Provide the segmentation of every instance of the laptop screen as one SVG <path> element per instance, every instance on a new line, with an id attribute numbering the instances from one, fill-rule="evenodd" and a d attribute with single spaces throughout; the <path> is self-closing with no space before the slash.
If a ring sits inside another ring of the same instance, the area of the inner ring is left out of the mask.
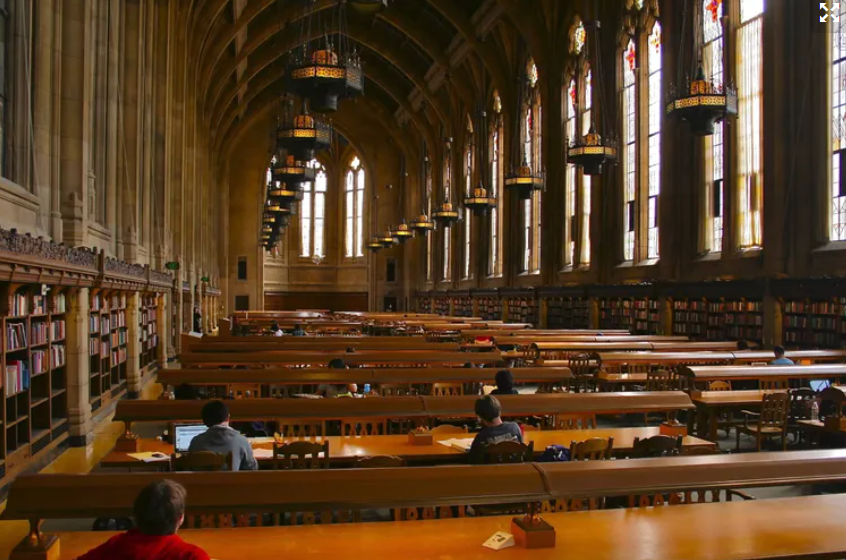
<path id="1" fill-rule="evenodd" d="M 174 427 L 175 437 L 175 452 L 188 452 L 192 440 L 198 435 L 205 433 L 208 428 L 204 425 L 199 425 L 194 424 L 190 425 L 178 425 Z"/>

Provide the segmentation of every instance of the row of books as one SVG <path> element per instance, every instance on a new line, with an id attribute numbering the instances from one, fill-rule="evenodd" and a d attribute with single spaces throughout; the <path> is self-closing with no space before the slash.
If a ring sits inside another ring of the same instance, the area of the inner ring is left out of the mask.
<path id="1" fill-rule="evenodd" d="M 6 351 L 12 351 L 25 348 L 28 346 L 26 327 L 26 323 L 7 323 L 6 328 Z"/>
<path id="2" fill-rule="evenodd" d="M 29 314 L 29 309 L 28 300 L 26 294 L 20 293 L 16 293 L 11 296 L 11 302 L 10 315 L 17 317 L 24 316 Z"/>
<path id="3" fill-rule="evenodd" d="M 56 314 L 61 314 L 66 312 L 66 296 L 63 294 L 57 294 L 53 299 L 54 306 L 53 313 Z"/>
<path id="4" fill-rule="evenodd" d="M 89 352 L 91 356 L 101 355 L 104 358 L 108 356 L 109 348 L 109 343 L 106 341 L 101 341 L 97 339 L 92 339 L 89 343 Z"/>
<path id="5" fill-rule="evenodd" d="M 112 333 L 110 337 L 111 344 L 113 347 L 117 346 L 121 346 L 126 344 L 126 331 L 120 330 L 122 331 L 117 331 Z"/>
<path id="6" fill-rule="evenodd" d="M 43 315 L 47 313 L 46 306 L 46 300 L 45 296 L 41 295 L 33 295 L 33 302 L 32 315 Z"/>
<path id="7" fill-rule="evenodd" d="M 50 347 L 52 368 L 54 369 L 62 367 L 66 364 L 66 347 L 63 345 L 53 345 Z"/>
<path id="8" fill-rule="evenodd" d="M 33 322 L 31 325 L 31 344 L 35 345 L 42 344 L 48 342 L 49 332 L 48 326 L 46 322 Z"/>
<path id="9" fill-rule="evenodd" d="M 100 322 L 97 315 L 91 315 L 89 318 L 89 333 L 93 335 L 99 333 Z"/>
<path id="10" fill-rule="evenodd" d="M 119 311 L 121 312 L 111 314 L 112 328 L 126 327 L 125 311 Z"/>
<path id="11" fill-rule="evenodd" d="M 125 362 L 127 358 L 127 350 L 124 348 L 117 348 L 112 350 L 111 355 L 111 366 L 114 367 L 120 364 Z"/>
<path id="12" fill-rule="evenodd" d="M 46 352 L 43 350 L 32 351 L 31 358 L 32 369 L 34 375 L 38 375 L 46 372 L 49 368 L 49 364 L 46 358 Z"/>
<path id="13" fill-rule="evenodd" d="M 51 333 L 53 341 L 63 340 L 66 336 L 66 322 L 63 320 L 59 320 L 51 322 Z"/>
<path id="14" fill-rule="evenodd" d="M 158 347 L 158 335 L 152 335 L 151 337 L 143 342 L 143 347 L 144 351 L 145 351 Z"/>
<path id="15" fill-rule="evenodd" d="M 30 385 L 30 372 L 29 365 L 24 361 L 17 360 L 7 363 L 5 371 L 5 394 L 7 398 L 29 389 Z"/>

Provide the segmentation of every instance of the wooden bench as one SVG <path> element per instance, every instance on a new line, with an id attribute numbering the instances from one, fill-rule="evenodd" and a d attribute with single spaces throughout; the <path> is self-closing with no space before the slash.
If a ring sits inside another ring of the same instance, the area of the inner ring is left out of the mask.
<path id="1" fill-rule="evenodd" d="M 720 456 L 681 457 L 616 461 L 429 468 L 355 469 L 309 471 L 220 473 L 163 473 L 68 475 L 23 475 L 13 482 L 2 519 L 29 521 L 31 533 L 15 551 L 19 553 L 58 553 L 56 537 L 40 532 L 43 519 L 73 519 L 99 517 L 125 517 L 131 515 L 132 504 L 139 491 L 152 482 L 166 478 L 182 484 L 187 490 L 187 515 L 277 513 L 281 511 L 332 511 L 429 506 L 435 507 L 508 503 L 519 504 L 583 500 L 613 496 L 680 494 L 686 497 L 697 491 L 846 481 L 846 450 Z M 839 509 L 830 513 L 837 523 L 846 504 L 845 496 L 819 497 L 836 501 Z M 779 516 L 771 514 L 784 500 L 768 502 L 768 524 L 776 523 Z M 569 550 L 571 526 L 558 528 Z M 808 527 L 824 521 L 829 516 L 810 515 Z M 661 551 L 652 534 L 649 559 Z M 693 512 L 706 506 L 681 507 L 675 515 Z M 709 555 L 716 544 L 709 524 Z M 567 523 L 578 523 L 585 515 L 569 517 Z M 790 524 L 797 523 L 795 515 L 789 515 Z M 707 504 L 716 509 L 728 504 Z M 740 526 L 748 530 L 748 517 Z M 675 527 L 662 541 L 681 528 Z M 745 551 L 749 546 L 744 534 Z"/>

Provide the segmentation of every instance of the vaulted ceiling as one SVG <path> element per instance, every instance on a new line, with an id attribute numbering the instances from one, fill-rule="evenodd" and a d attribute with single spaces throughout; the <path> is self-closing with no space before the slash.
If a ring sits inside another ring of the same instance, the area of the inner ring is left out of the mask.
<path id="1" fill-rule="evenodd" d="M 388 7 L 370 15 L 359 14 L 350 5 L 345 32 L 363 57 L 366 105 L 387 130 L 402 129 L 410 125 L 421 137 L 432 140 L 439 136 L 440 126 L 451 117 L 461 123 L 456 105 L 471 111 L 480 98 L 483 82 L 486 86 L 485 96 L 495 87 L 506 103 L 513 99 L 515 78 L 513 47 L 515 37 L 523 36 L 530 50 L 544 50 L 540 47 L 572 12 L 576 0 L 564 3 L 558 0 L 389 0 Z M 245 126 L 258 120 L 274 120 L 283 89 L 286 54 L 299 45 L 303 19 L 314 2 L 326 22 L 340 0 L 192 0 L 189 9 L 188 52 L 196 53 L 191 62 L 194 79 L 188 82 L 196 89 L 198 117 L 212 144 L 218 151 Z M 343 120 L 343 112 L 351 109 L 343 104 L 336 118 Z M 328 33 L 338 33 L 337 24 L 329 24 Z M 533 53 L 540 67 L 543 53 Z M 323 33 L 313 28 L 312 37 Z"/>

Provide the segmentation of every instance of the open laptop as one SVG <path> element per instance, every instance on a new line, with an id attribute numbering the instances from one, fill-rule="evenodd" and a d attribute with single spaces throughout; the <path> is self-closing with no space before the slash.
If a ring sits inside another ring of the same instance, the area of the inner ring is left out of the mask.
<path id="1" fill-rule="evenodd" d="M 177 424 L 174 428 L 174 445 L 176 453 L 182 453 L 188 451 L 192 440 L 198 435 L 205 433 L 208 428 L 204 425 L 200 424 Z"/>

